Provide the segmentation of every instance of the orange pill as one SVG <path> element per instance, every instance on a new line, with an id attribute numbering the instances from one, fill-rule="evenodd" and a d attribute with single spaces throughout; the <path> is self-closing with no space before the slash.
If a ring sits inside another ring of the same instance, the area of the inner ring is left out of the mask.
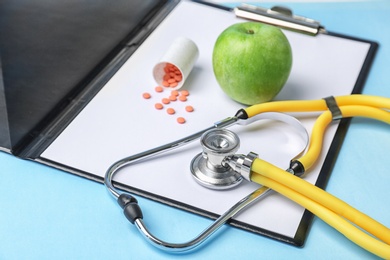
<path id="1" fill-rule="evenodd" d="M 155 86 L 155 91 L 158 92 L 163 92 L 163 88 L 161 86 L 157 86 L 156 88 Z"/>
<path id="2" fill-rule="evenodd" d="M 175 114 L 175 110 L 172 108 L 168 108 L 167 111 L 167 113 L 171 115 Z"/>
<path id="3" fill-rule="evenodd" d="M 171 95 L 175 96 L 179 96 L 179 92 L 176 90 L 172 90 L 171 93 Z"/>
<path id="4" fill-rule="evenodd" d="M 176 80 L 171 78 L 170 79 L 166 81 L 170 84 L 172 83 L 176 83 Z"/>
<path id="5" fill-rule="evenodd" d="M 171 101 L 167 98 L 163 98 L 162 101 L 163 104 L 169 104 L 170 102 Z"/>
<path id="6" fill-rule="evenodd" d="M 155 108 L 159 110 L 163 109 L 163 105 L 160 103 L 156 103 L 155 106 Z"/>
<path id="7" fill-rule="evenodd" d="M 179 84 L 176 82 L 172 82 L 174 83 L 170 83 L 169 86 L 173 88 L 177 86 Z"/>
<path id="8" fill-rule="evenodd" d="M 145 93 L 142 94 L 143 98 L 148 99 L 152 98 L 151 97 L 150 93 L 145 92 Z"/>
<path id="9" fill-rule="evenodd" d="M 185 90 L 181 90 L 183 91 L 180 91 L 180 94 L 184 96 L 189 96 L 189 91 Z"/>
<path id="10" fill-rule="evenodd" d="M 178 82 L 180 82 L 182 80 L 182 76 L 177 75 L 173 77 L 175 78 L 174 79 Z"/>
<path id="11" fill-rule="evenodd" d="M 179 95 L 179 100 L 185 102 L 183 101 L 187 101 L 187 97 L 183 95 L 181 95 L 180 97 Z"/>
<path id="12" fill-rule="evenodd" d="M 177 121 L 179 124 L 184 124 L 186 122 L 185 118 L 181 117 L 179 117 L 178 116 Z"/>
<path id="13" fill-rule="evenodd" d="M 187 112 L 193 112 L 194 110 L 195 109 L 191 106 L 186 106 L 185 109 Z"/>
<path id="14" fill-rule="evenodd" d="M 163 86 L 168 87 L 169 87 L 169 84 L 167 80 L 164 80 L 162 83 Z"/>
<path id="15" fill-rule="evenodd" d="M 170 97 L 169 95 L 169 100 L 172 101 L 177 101 L 177 96 L 173 95 L 171 95 Z"/>

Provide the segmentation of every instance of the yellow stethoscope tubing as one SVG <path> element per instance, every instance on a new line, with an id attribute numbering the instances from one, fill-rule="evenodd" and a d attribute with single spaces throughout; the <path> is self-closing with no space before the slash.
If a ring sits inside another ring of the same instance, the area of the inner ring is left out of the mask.
<path id="1" fill-rule="evenodd" d="M 349 222 L 344 218 L 330 209 L 296 191 L 267 177 L 254 173 L 252 179 L 253 181 L 259 183 L 272 189 L 302 206 L 320 218 L 325 222 L 337 230 L 353 242 L 370 252 L 385 259 L 390 259 L 390 246 L 382 241 L 376 239 Z M 376 230 L 375 234 L 380 234 L 386 227 L 381 227 Z M 264 165 L 256 165 L 254 171 L 259 171 L 259 167 L 263 169 Z M 284 171 L 274 166 L 276 169 L 272 170 L 267 167 L 267 171 Z M 256 162 L 260 159 L 256 159 L 255 164 L 263 164 L 263 162 Z M 389 230 L 384 231 L 389 233 Z M 356 221 L 350 221 L 354 223 Z"/>
<path id="2" fill-rule="evenodd" d="M 369 251 L 379 256 L 386 258 L 390 258 L 390 230 L 385 226 L 357 210 L 346 203 L 321 189 L 279 168 L 260 159 L 256 159 L 252 166 L 252 171 L 251 180 L 274 190 L 291 199 L 309 210 L 339 231 L 352 241 Z M 380 108 L 386 108 L 389 103 L 389 99 L 381 98 L 376 103 L 377 97 L 367 97 L 357 96 L 360 102 L 356 102 L 365 105 L 344 105 L 339 107 L 343 117 L 352 117 L 357 116 L 373 118 L 390 124 L 390 113 Z M 312 133 L 308 150 L 299 160 L 306 169 L 310 168 L 314 163 L 320 154 L 325 130 L 332 120 L 332 115 L 330 111 L 324 111 L 316 121 Z M 348 220 L 386 243 L 384 243 L 372 237 L 347 221 Z M 351 103 L 351 99 L 347 98 L 340 103 L 347 104 L 355 104 L 356 99 Z M 368 106 L 373 104 L 373 101 L 376 106 Z"/>
<path id="3" fill-rule="evenodd" d="M 312 167 L 322 150 L 323 138 L 325 131 L 327 127 L 332 121 L 332 115 L 330 111 L 325 111 L 318 117 L 313 127 L 312 134 L 311 134 L 309 146 L 306 153 L 299 159 L 300 163 L 304 166 L 305 170 L 307 170 Z M 356 105 L 347 105 L 339 107 L 343 118 L 354 117 L 358 116 L 361 117 L 365 117 L 375 119 L 390 124 L 390 114 L 385 110 L 373 107 L 368 106 Z"/>
<path id="4" fill-rule="evenodd" d="M 267 112 L 307 112 L 322 111 L 329 110 L 324 99 L 320 99 L 318 100 L 302 100 L 280 101 L 276 101 L 258 104 L 245 108 L 245 110 L 249 118 L 260 113 Z M 334 97 L 339 107 L 349 105 L 355 105 L 368 106 L 372 107 L 390 109 L 390 102 L 388 98 L 376 96 L 365 95 L 357 94 L 351 95 Z"/>

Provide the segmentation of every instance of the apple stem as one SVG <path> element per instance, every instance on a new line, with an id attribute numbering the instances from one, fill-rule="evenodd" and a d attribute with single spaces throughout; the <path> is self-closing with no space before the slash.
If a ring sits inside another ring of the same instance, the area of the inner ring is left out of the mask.
<path id="1" fill-rule="evenodd" d="M 246 33 L 250 34 L 254 34 L 254 31 L 251 29 L 250 29 L 246 31 L 248 32 Z"/>

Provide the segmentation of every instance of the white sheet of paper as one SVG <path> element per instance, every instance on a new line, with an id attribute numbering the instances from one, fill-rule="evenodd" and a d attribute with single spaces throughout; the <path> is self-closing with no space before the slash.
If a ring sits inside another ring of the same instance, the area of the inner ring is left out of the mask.
<path id="1" fill-rule="evenodd" d="M 215 122 L 235 114 L 242 106 L 228 98 L 219 87 L 213 75 L 211 60 L 213 45 L 218 35 L 228 26 L 239 21 L 232 13 L 191 2 L 183 1 L 158 27 L 88 105 L 40 157 L 103 177 L 108 167 L 117 160 L 175 140 L 211 126 Z M 285 31 L 291 44 L 294 58 L 291 75 L 285 87 L 277 97 L 278 100 L 295 99 L 319 99 L 324 97 L 350 94 L 354 86 L 369 48 L 369 44 L 326 35 L 313 37 Z M 259 186 L 252 183 L 243 183 L 239 187 L 225 191 L 209 190 L 197 184 L 192 178 L 189 166 L 193 157 L 202 150 L 197 141 L 179 150 L 121 170 L 118 174 L 116 180 L 130 186 L 208 211 L 220 214 Z M 154 108 L 154 104 L 170 94 L 166 91 L 162 93 L 154 92 L 155 83 L 152 76 L 152 67 L 157 63 L 174 39 L 179 36 L 184 36 L 193 40 L 199 48 L 200 56 L 184 87 L 191 92 L 187 102 L 176 101 L 165 107 L 173 107 L 177 113 L 173 116 Z M 298 134 L 290 127 L 282 123 L 272 122 L 259 122 L 247 127 L 235 126 L 231 129 L 241 137 L 241 146 L 239 153 L 246 154 L 251 151 L 258 153 L 259 157 L 286 169 L 291 158 L 299 152 L 303 145 Z M 272 194 L 237 216 L 238 220 L 290 237 L 294 237 L 304 211 L 301 207 L 277 194 Z M 315 182 L 321 169 L 324 158 L 333 138 L 337 125 L 332 125 L 325 136 L 324 151 L 316 166 L 305 179 L 311 183 Z M 309 132 L 316 117 L 298 116 Z M 186 117 L 187 122 L 181 126 L 175 121 L 178 116 Z M 184 105 L 192 105 L 196 111 L 189 113 L 184 111 Z M 152 98 L 148 100 L 142 98 L 142 92 L 151 92 Z"/>

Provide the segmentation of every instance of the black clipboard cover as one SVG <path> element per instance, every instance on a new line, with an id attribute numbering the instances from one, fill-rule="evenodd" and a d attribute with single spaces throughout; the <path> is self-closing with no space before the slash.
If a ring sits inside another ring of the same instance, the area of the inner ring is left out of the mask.
<path id="1" fill-rule="evenodd" d="M 32 2 L 24 0 L 6 0 L 0 8 L 0 149 L 24 159 L 35 160 L 102 183 L 102 179 L 94 175 L 56 162 L 41 160 L 40 155 L 66 127 L 99 91 L 166 16 L 171 12 L 180 1 L 176 0 L 118 1 L 114 4 L 107 1 L 96 1 L 92 4 L 88 1 L 57 1 L 41 0 Z M 234 220 L 229 221 L 231 225 L 298 246 L 303 245 L 313 215 L 306 210 L 294 238 L 288 237 Z M 349 121 L 344 119 L 340 124 L 324 163 L 316 185 L 324 188 L 330 175 L 336 156 L 346 132 Z M 374 42 L 329 32 L 328 35 L 370 43 L 370 49 L 354 87 L 353 93 L 361 93 L 378 45 Z M 197 208 L 131 187 L 117 184 L 122 188 L 132 191 L 150 199 L 215 219 L 217 215 Z M 198 1 L 194 1 L 227 11 L 231 9 Z"/>

